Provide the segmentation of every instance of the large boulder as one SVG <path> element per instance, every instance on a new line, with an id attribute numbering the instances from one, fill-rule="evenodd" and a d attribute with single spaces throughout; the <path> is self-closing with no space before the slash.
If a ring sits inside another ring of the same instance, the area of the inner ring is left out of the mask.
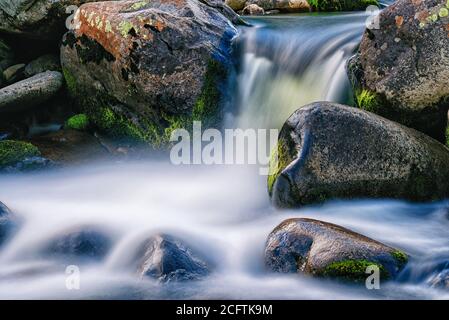
<path id="1" fill-rule="evenodd" d="M 71 6 L 79 6 L 84 3 L 96 1 L 94 0 L 11 0 L 9 1 L 0 1 L 0 32 L 10 33 L 19 36 L 24 36 L 30 38 L 55 41 L 59 41 L 61 37 L 67 30 L 66 23 L 73 11 L 65 12 Z"/>
<path id="2" fill-rule="evenodd" d="M 58 91 L 60 90 L 64 83 L 63 75 L 57 71 L 47 71 L 37 74 L 34 76 L 0 89 L 0 114 L 9 113 L 14 113 L 19 112 L 38 106 L 49 99 L 55 96 Z"/>
<path id="3" fill-rule="evenodd" d="M 385 280 L 395 278 L 408 261 L 408 256 L 403 252 L 340 226 L 317 220 L 303 218 L 287 219 L 274 229 L 268 237 L 265 250 L 265 264 L 272 272 L 293 273 L 298 272 L 320 277 L 336 278 L 353 281 L 364 281 L 369 275 L 367 268 L 373 265 L 379 269 L 381 278 Z"/>
<path id="4" fill-rule="evenodd" d="M 353 84 L 356 102 L 359 107 L 424 132 L 440 141 L 446 141 L 444 136 L 447 123 L 447 114 L 449 106 L 449 42 L 447 26 L 449 22 L 449 6 L 446 0 L 413 1 L 405 0 L 398 0 L 379 14 L 379 28 L 367 29 L 363 36 L 358 54 L 351 59 L 348 64 L 349 76 Z"/>
<path id="5" fill-rule="evenodd" d="M 316 102 L 298 109 L 285 123 L 279 135 L 277 148 L 270 165 L 270 175 L 268 179 L 269 192 L 275 205 L 282 207 L 291 207 L 324 201 L 331 198 L 397 198 L 421 201 L 446 198 L 449 194 L 449 149 L 437 141 L 422 133 L 360 109 L 327 102 Z"/>
<path id="6" fill-rule="evenodd" d="M 236 29 L 224 14 L 229 15 L 226 7 L 211 1 L 187 0 L 169 0 L 165 1 L 122 1 L 89 3 L 82 6 L 75 17 L 75 23 L 79 28 L 66 34 L 61 49 L 61 60 L 66 81 L 71 93 L 80 100 L 84 112 L 99 129 L 113 136 L 128 137 L 134 140 L 148 142 L 157 147 L 167 142 L 171 132 L 175 128 L 192 126 L 192 120 L 201 120 L 206 125 L 215 125 L 224 111 L 221 107 L 226 89 L 226 78 L 232 68 L 231 53 L 231 41 L 237 34 Z"/>
<path id="7" fill-rule="evenodd" d="M 193 280 L 209 275 L 210 267 L 204 258 L 198 253 L 193 250 L 181 240 L 172 236 L 164 234 L 157 234 L 149 238 L 142 244 L 138 250 L 135 258 L 138 274 L 143 277 L 149 277 L 157 279 L 162 282 Z"/>

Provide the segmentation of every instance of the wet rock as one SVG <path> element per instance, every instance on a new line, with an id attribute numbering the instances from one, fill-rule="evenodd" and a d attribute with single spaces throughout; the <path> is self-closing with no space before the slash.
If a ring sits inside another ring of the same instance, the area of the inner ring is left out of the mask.
<path id="1" fill-rule="evenodd" d="M 379 14 L 379 27 L 371 30 L 366 30 L 360 45 L 359 53 L 349 61 L 348 68 L 349 76 L 353 84 L 356 102 L 359 107 L 421 131 L 445 143 L 445 131 L 447 124 L 447 114 L 449 106 L 449 48 L 449 38 L 447 34 L 447 25 L 449 21 L 447 4 L 446 0 L 418 1 L 398 0 Z"/>
<path id="2" fill-rule="evenodd" d="M 6 140 L 2 140 L 0 143 L 0 172 L 10 172 L 30 170 L 41 168 L 44 166 L 48 165 L 48 161 L 42 157 L 37 147 L 27 142 Z"/>
<path id="3" fill-rule="evenodd" d="M 219 123 L 223 110 L 222 105 L 227 83 L 226 78 L 233 67 L 231 59 L 231 39 L 238 34 L 235 28 L 212 1 L 184 0 L 170 1 L 122 1 L 91 3 L 82 6 L 75 19 L 80 28 L 65 35 L 61 51 L 61 60 L 67 85 L 73 96 L 77 97 L 83 110 L 95 126 L 108 135 L 152 144 L 155 148 L 166 144 L 173 129 L 192 126 L 192 120 L 202 120 L 205 127 Z"/>
<path id="4" fill-rule="evenodd" d="M 438 273 L 430 278 L 427 282 L 432 288 L 441 289 L 449 289 L 449 269 L 446 269 Z"/>
<path id="5" fill-rule="evenodd" d="M 209 274 L 210 271 L 207 263 L 199 254 L 195 252 L 179 239 L 165 234 L 159 234 L 148 238 L 138 251 L 137 258 L 137 267 L 139 275 L 149 277 L 155 278 L 163 282 L 193 280 L 198 279 Z"/>
<path id="6" fill-rule="evenodd" d="M 16 220 L 11 212 L 6 205 L 4 205 L 0 200 L 0 246 L 9 238 L 16 226 Z"/>
<path id="7" fill-rule="evenodd" d="M 110 158 L 111 156 L 110 152 L 104 147 L 96 137 L 86 132 L 70 129 L 66 129 L 51 133 L 35 137 L 30 140 L 34 145 L 38 147 L 43 157 L 48 159 L 61 166 L 70 165 L 79 165 L 100 159 Z"/>
<path id="8" fill-rule="evenodd" d="M 62 86 L 64 81 L 62 74 L 56 71 L 48 71 L 36 75 L 32 77 L 13 84 L 4 88 L 0 89 L 0 113 L 10 113 L 18 112 L 35 107 L 55 96 Z"/>
<path id="9" fill-rule="evenodd" d="M 264 15 L 264 9 L 255 4 L 251 4 L 247 6 L 243 9 L 243 14 L 246 15 Z"/>
<path id="10" fill-rule="evenodd" d="M 16 0 L 12 1 L 0 1 L 0 31 L 18 36 L 22 36 L 30 38 L 45 40 L 50 40 L 55 42 L 59 41 L 63 33 L 67 31 L 66 22 L 74 12 L 72 10 L 66 11 L 73 6 L 79 6 L 84 3 L 95 1 L 93 0 L 41 0 L 37 1 L 33 0 Z"/>
<path id="11" fill-rule="evenodd" d="M 102 230 L 88 226 L 82 226 L 84 227 L 75 228 L 66 231 L 66 234 L 58 236 L 51 240 L 49 245 L 44 250 L 48 255 L 66 258 L 81 258 L 97 260 L 103 259 L 109 251 L 112 245 L 112 238 Z"/>
<path id="12" fill-rule="evenodd" d="M 408 256 L 401 251 L 339 226 L 329 223 L 317 220 L 303 218 L 287 219 L 274 229 L 268 237 L 265 250 L 265 264 L 272 271 L 286 273 L 304 273 L 319 277 L 336 278 L 355 282 L 364 281 L 372 273 L 366 273 L 367 267 L 372 266 L 379 268 L 381 279 L 393 279 L 403 269 L 408 260 Z"/>
<path id="13" fill-rule="evenodd" d="M 25 68 L 25 64 L 18 64 L 11 66 L 3 71 L 3 76 L 5 80 L 5 82 L 10 84 L 18 81 L 23 79 L 24 78 L 24 74 L 23 72 Z"/>
<path id="14" fill-rule="evenodd" d="M 24 70 L 24 76 L 28 78 L 40 73 L 47 71 L 61 71 L 61 69 L 60 62 L 58 57 L 52 54 L 48 54 L 40 57 L 32 61 L 28 64 L 26 66 Z"/>
<path id="15" fill-rule="evenodd" d="M 270 164 L 270 175 L 268 179 L 269 191 L 274 204 L 280 207 L 293 207 L 320 202 L 334 198 L 396 198 L 422 201 L 447 198 L 449 194 L 449 149 L 435 140 L 415 130 L 398 124 L 376 115 L 359 109 L 327 102 L 317 102 L 298 109 L 285 123 L 279 135 L 277 151 Z"/>

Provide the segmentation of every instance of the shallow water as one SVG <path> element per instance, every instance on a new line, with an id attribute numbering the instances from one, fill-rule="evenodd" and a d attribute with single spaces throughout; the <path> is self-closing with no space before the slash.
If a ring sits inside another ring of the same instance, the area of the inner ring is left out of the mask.
<path id="1" fill-rule="evenodd" d="M 105 164 L 63 172 L 57 172 L 26 176 L 2 177 L 0 184 L 2 198 L 21 219 L 23 225 L 19 231 L 3 249 L 0 256 L 0 298 L 198 298 L 347 299 L 374 298 L 449 298 L 447 294 L 428 287 L 425 282 L 437 266 L 447 259 L 449 252 L 447 203 L 421 204 L 409 204 L 397 201 L 377 200 L 331 202 L 322 206 L 279 212 L 271 207 L 266 194 L 264 178 L 253 167 L 176 167 L 164 162 L 142 164 Z M 274 275 L 265 271 L 263 263 L 263 248 L 268 233 L 283 220 L 292 217 L 308 217 L 336 223 L 406 251 L 413 256 L 410 267 L 397 282 L 381 283 L 381 290 L 367 290 L 362 286 L 340 285 L 299 275 Z M 150 280 L 140 280 L 126 263 L 128 254 L 137 246 L 140 237 L 160 231 L 184 238 L 216 266 L 211 276 L 202 281 L 175 285 L 162 285 Z M 54 259 L 39 254 L 55 235 L 63 234 L 74 226 L 98 226 L 113 237 L 114 245 L 104 260 L 87 264 Z M 67 290 L 65 269 L 68 264 L 78 264 L 81 272 L 80 290 Z"/>
<path id="2" fill-rule="evenodd" d="M 0 299 L 50 298 L 63 299 L 89 298 L 152 299 L 204 298 L 267 299 L 369 299 L 383 298 L 400 299 L 408 298 L 447 299 L 449 294 L 429 287 L 428 280 L 449 262 L 449 231 L 448 202 L 417 204 L 388 200 L 334 201 L 318 206 L 280 212 L 270 205 L 266 189 L 266 177 L 260 176 L 255 166 L 175 166 L 163 158 L 152 162 L 98 163 L 89 166 L 34 174 L 0 177 L 0 199 L 16 213 L 21 223 L 19 230 L 0 250 Z M 291 15 L 250 19 L 257 27 L 242 30 L 242 58 L 237 82 L 238 114 L 231 122 L 231 127 L 278 128 L 298 106 L 317 100 L 347 101 L 350 96 L 343 64 L 356 47 L 363 31 L 366 14 Z M 308 217 L 338 224 L 405 251 L 411 255 L 412 259 L 397 281 L 381 283 L 381 290 L 367 290 L 363 285 L 345 285 L 301 275 L 279 275 L 266 272 L 263 262 L 263 250 L 268 233 L 285 218 Z M 143 238 L 157 232 L 164 232 L 180 237 L 207 257 L 215 268 L 210 276 L 200 281 L 163 285 L 155 281 L 138 278 L 129 263 L 130 255 Z M 43 254 L 52 238 L 80 226 L 92 226 L 104 231 L 113 239 L 113 246 L 104 259 L 96 262 L 59 259 Z M 68 290 L 66 268 L 69 264 L 80 267 L 80 290 Z"/>

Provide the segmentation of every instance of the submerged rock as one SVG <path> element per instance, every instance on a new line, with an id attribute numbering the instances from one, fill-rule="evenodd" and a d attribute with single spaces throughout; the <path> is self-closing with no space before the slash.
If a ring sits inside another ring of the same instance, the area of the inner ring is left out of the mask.
<path id="1" fill-rule="evenodd" d="M 404 267 L 408 260 L 408 256 L 401 251 L 385 245 L 355 232 L 333 224 L 317 220 L 302 218 L 285 220 L 270 233 L 267 240 L 265 251 L 265 264 L 272 271 L 286 273 L 304 273 L 320 277 L 337 278 L 352 281 L 364 281 L 371 274 L 366 272 L 368 266 L 373 266 L 379 268 L 381 278 L 385 280 L 395 278 Z"/>
<path id="2" fill-rule="evenodd" d="M 40 73 L 47 71 L 61 71 L 61 69 L 60 62 L 58 57 L 52 54 L 48 54 L 40 57 L 34 60 L 27 64 L 24 70 L 24 76 L 28 78 Z"/>
<path id="3" fill-rule="evenodd" d="M 268 188 L 274 204 L 280 207 L 294 207 L 323 201 L 333 198 L 396 198 L 422 201 L 447 198 L 449 194 L 449 149 L 435 140 L 418 131 L 398 124 L 376 115 L 359 109 L 328 102 L 317 102 L 298 109 L 285 123 L 279 135 L 276 155 L 270 163 L 270 175 L 268 179 Z"/>
<path id="4" fill-rule="evenodd" d="M 15 0 L 11 1 L 0 1 L 0 31 L 16 35 L 45 40 L 59 41 L 63 33 L 67 31 L 66 21 L 69 19 L 70 15 L 74 13 L 70 6 L 79 6 L 84 3 L 96 1 L 94 0 L 41 0 L 37 1 L 33 0 Z"/>
<path id="5" fill-rule="evenodd" d="M 16 222 L 12 213 L 6 205 L 4 205 L 0 200 L 0 246 L 7 240 L 16 226 Z"/>
<path id="6" fill-rule="evenodd" d="M 159 234 L 148 238 L 138 251 L 136 259 L 138 261 L 137 266 L 139 275 L 149 277 L 155 278 L 163 282 L 193 280 L 203 277 L 209 274 L 210 268 L 204 258 L 183 243 L 180 239 L 164 234 Z"/>
<path id="7" fill-rule="evenodd" d="M 124 137 L 135 141 L 148 142 L 157 147 L 166 144 L 173 130 L 180 127 L 191 128 L 193 120 L 202 120 L 204 126 L 218 124 L 223 112 L 222 106 L 227 76 L 232 67 L 231 54 L 231 41 L 238 32 L 217 4 L 211 1 L 185 0 L 169 0 L 165 1 L 118 1 L 83 4 L 74 20 L 80 28 L 65 35 L 61 51 L 61 59 L 66 82 L 71 93 L 80 100 L 83 111 L 98 128 L 111 136 Z"/>
<path id="8" fill-rule="evenodd" d="M 0 89 L 0 113 L 11 113 L 18 112 L 35 107 L 55 96 L 62 86 L 64 81 L 62 74 L 56 71 L 48 71 L 46 72 L 40 73 L 30 78 L 18 82 L 4 88 Z"/>
<path id="9" fill-rule="evenodd" d="M 44 251 L 51 256 L 56 256 L 64 258 L 83 258 L 97 260 L 104 258 L 109 251 L 112 245 L 112 240 L 110 236 L 103 231 L 93 227 L 87 227 L 83 227 L 75 228 L 71 230 L 67 230 L 65 234 L 58 236 L 51 240 L 49 244 Z"/>
<path id="10" fill-rule="evenodd" d="M 365 30 L 360 46 L 359 53 L 349 61 L 348 66 L 349 76 L 353 84 L 356 102 L 359 107 L 421 131 L 433 137 L 441 142 L 445 142 L 445 134 L 449 104 L 449 40 L 447 26 L 449 22 L 447 0 L 414 1 L 399 0 L 379 13 L 379 28 Z"/>

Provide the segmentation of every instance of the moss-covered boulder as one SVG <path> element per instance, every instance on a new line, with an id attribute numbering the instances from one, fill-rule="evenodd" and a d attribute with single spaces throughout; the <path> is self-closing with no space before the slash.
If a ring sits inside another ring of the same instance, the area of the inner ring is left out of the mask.
<path id="1" fill-rule="evenodd" d="M 0 142 L 0 173 L 11 173 L 36 170 L 48 167 L 53 164 L 47 159 L 42 157 L 40 152 L 37 147 L 30 143 L 21 141 L 4 140 Z"/>
<path id="2" fill-rule="evenodd" d="M 285 123 L 279 135 L 278 143 L 270 163 L 270 175 L 268 179 L 268 188 L 274 204 L 280 207 L 294 207 L 321 202 L 335 198 L 347 199 L 360 198 L 394 198 L 423 201 L 449 198 L 449 148 L 428 136 L 420 132 L 360 109 L 327 102 L 317 102 L 298 109 Z"/>
<path id="3" fill-rule="evenodd" d="M 286 273 L 304 273 L 319 277 L 334 278 L 356 282 L 364 281 L 370 274 L 366 268 L 373 266 L 379 270 L 381 279 L 386 280 L 395 278 L 408 262 L 408 255 L 400 250 L 391 247 L 337 225 L 317 220 L 303 218 L 287 219 L 274 229 L 268 237 L 265 249 L 265 265 L 272 271 Z"/>
<path id="4" fill-rule="evenodd" d="M 61 36 L 67 31 L 66 23 L 71 14 L 73 14 L 73 10 L 66 12 L 70 6 L 79 6 L 84 3 L 96 1 L 94 0 L 11 0 L 9 1 L 0 1 L 0 31 L 18 36 L 24 36 L 30 38 L 45 40 L 56 42 L 60 41 Z"/>
<path id="5" fill-rule="evenodd" d="M 65 35 L 61 51 L 61 58 L 67 86 L 93 124 L 108 135 L 149 143 L 156 147 L 166 144 L 173 129 L 181 127 L 191 128 L 193 120 L 203 121 L 203 126 L 212 126 L 218 123 L 223 111 L 222 107 L 228 73 L 232 69 L 231 56 L 231 42 L 237 32 L 222 7 L 210 1 L 188 0 L 171 1 L 122 1 L 89 3 L 81 6 L 75 18 L 78 29 Z"/>
<path id="6" fill-rule="evenodd" d="M 405 0 L 398 0 L 379 14 L 379 28 L 366 29 L 361 42 L 359 51 L 348 63 L 348 73 L 354 89 L 355 101 L 359 107 L 421 131 L 444 143 L 449 103 L 449 41 L 447 27 L 449 20 L 449 5 L 446 0 L 413 1 Z"/>

